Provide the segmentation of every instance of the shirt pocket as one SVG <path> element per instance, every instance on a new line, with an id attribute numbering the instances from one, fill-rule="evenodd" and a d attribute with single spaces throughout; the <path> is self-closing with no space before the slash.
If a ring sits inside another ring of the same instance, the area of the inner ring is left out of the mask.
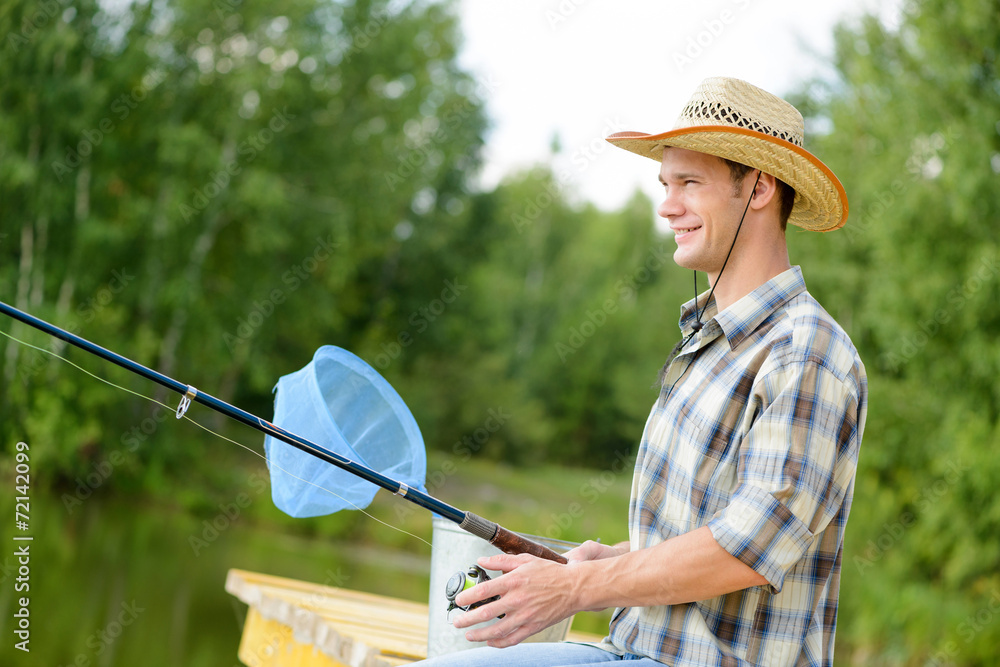
<path id="1" fill-rule="evenodd" d="M 745 434 L 744 414 L 747 403 L 747 397 L 737 377 L 724 377 L 714 386 L 699 393 L 697 408 L 689 409 L 687 418 L 691 423 L 690 429 L 697 434 L 697 439 L 691 441 L 692 457 L 690 464 L 692 480 L 691 500 L 698 513 L 704 517 L 710 517 L 725 507 L 738 485 L 740 450 Z"/>
<path id="2" fill-rule="evenodd" d="M 718 461 L 735 461 L 738 456 L 738 451 L 746 430 L 752 422 L 746 419 L 747 408 L 753 394 L 753 374 L 749 372 L 742 374 L 728 371 L 699 391 L 692 398 L 695 404 L 688 409 L 689 418 L 694 424 L 700 437 L 699 446 L 701 453 Z"/>

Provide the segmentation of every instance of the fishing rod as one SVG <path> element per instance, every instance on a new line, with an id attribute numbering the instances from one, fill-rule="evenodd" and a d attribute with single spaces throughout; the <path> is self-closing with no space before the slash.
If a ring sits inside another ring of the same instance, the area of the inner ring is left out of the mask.
<path id="1" fill-rule="evenodd" d="M 492 544 L 503 552 L 510 554 L 526 553 L 557 562 L 566 563 L 566 559 L 545 546 L 510 531 L 496 523 L 483 518 L 471 512 L 461 510 L 340 455 L 195 388 L 180 382 L 27 313 L 0 302 L 0 312 L 34 328 L 73 345 L 102 359 L 117 365 L 180 394 L 181 398 L 176 412 L 178 420 L 183 416 L 192 402 L 199 403 L 213 410 L 295 447 L 300 450 L 391 492 L 458 525 L 461 529 Z"/>

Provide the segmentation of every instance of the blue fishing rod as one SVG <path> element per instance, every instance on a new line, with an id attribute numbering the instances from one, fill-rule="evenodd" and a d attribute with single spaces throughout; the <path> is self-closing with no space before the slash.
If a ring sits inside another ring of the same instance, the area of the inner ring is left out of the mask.
<path id="1" fill-rule="evenodd" d="M 565 564 L 566 559 L 545 546 L 526 538 L 471 512 L 461 510 L 338 454 L 230 404 L 142 365 L 114 352 L 0 301 L 0 312 L 23 323 L 154 382 L 181 395 L 177 411 L 178 420 L 183 416 L 192 402 L 198 403 L 270 436 L 391 492 L 458 525 L 463 530 L 489 542 L 505 553 L 512 554 L 526 553 Z"/>

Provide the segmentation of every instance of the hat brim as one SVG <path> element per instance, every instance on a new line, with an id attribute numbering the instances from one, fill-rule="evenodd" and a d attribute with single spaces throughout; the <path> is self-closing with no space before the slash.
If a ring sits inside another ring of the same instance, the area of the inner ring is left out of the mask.
<path id="1" fill-rule="evenodd" d="M 748 129 L 717 125 L 687 127 L 655 135 L 638 132 L 618 132 L 607 137 L 607 141 L 618 147 L 660 162 L 663 147 L 677 147 L 713 155 L 756 168 L 785 182 L 795 190 L 796 196 L 788 222 L 809 231 L 831 231 L 842 227 L 846 222 L 848 214 L 848 201 L 844 187 L 831 170 L 810 152 L 788 141 Z"/>

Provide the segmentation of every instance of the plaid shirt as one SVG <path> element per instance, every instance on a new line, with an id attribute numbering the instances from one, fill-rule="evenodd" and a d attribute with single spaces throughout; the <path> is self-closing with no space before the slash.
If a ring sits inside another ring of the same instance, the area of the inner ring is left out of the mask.
<path id="1" fill-rule="evenodd" d="M 667 368 L 661 392 L 649 415 L 637 457 L 630 510 L 630 549 L 644 549 L 707 524 L 719 545 L 768 580 L 768 584 L 689 604 L 617 609 L 604 647 L 614 651 L 651 657 L 674 667 L 717 665 L 832 665 L 844 531 L 851 504 L 856 467 L 866 414 L 867 388 L 865 370 L 848 336 L 807 291 L 799 267 L 792 267 L 718 314 L 713 300 L 706 309 L 704 325 Z M 687 336 L 695 320 L 695 304 L 704 304 L 705 294 L 683 306 L 680 327 Z"/>

